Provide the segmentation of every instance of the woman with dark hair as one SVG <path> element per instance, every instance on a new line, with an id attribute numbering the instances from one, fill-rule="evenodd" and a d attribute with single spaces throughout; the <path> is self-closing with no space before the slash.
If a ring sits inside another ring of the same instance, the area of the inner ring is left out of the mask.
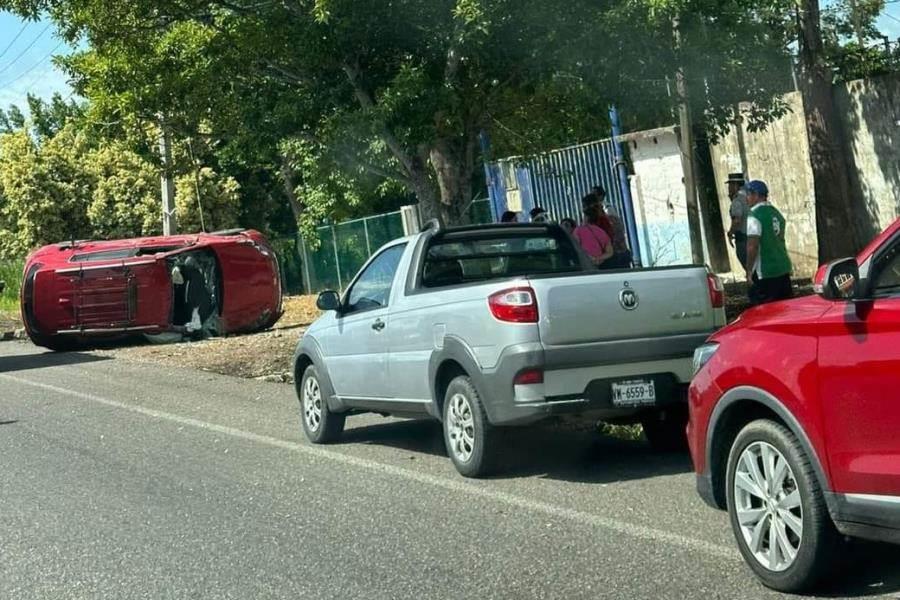
<path id="1" fill-rule="evenodd" d="M 590 205 L 584 208 L 585 222 L 574 230 L 574 235 L 595 266 L 602 269 L 605 262 L 613 256 L 614 252 L 611 238 L 601 225 L 602 209 L 596 205 Z"/>
<path id="2" fill-rule="evenodd" d="M 501 215 L 500 223 L 518 223 L 518 218 L 517 213 L 513 211 L 506 211 Z"/>

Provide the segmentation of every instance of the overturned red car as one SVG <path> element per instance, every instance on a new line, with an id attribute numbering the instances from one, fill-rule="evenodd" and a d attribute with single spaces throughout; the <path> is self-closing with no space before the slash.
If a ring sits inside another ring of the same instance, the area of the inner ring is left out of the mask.
<path id="1" fill-rule="evenodd" d="M 35 344 L 55 350 L 65 350 L 92 340 L 142 334 L 153 340 L 181 334 L 193 337 L 249 332 L 272 327 L 282 314 L 282 287 L 276 255 L 263 235 L 254 230 L 230 230 L 221 232 L 107 241 L 66 242 L 43 247 L 31 254 L 26 262 L 21 290 L 21 312 L 27 333 Z"/>

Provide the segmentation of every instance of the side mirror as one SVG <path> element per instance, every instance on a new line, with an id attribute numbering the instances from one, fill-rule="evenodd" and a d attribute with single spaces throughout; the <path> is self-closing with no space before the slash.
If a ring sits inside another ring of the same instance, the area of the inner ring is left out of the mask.
<path id="1" fill-rule="evenodd" d="M 828 300 L 853 300 L 861 297 L 859 268 L 855 258 L 846 258 L 831 262 L 825 268 L 821 296 Z"/>
<path id="2" fill-rule="evenodd" d="M 326 291 L 319 294 L 316 305 L 318 309 L 324 311 L 339 311 L 341 304 L 340 298 L 337 292 L 333 291 Z"/>

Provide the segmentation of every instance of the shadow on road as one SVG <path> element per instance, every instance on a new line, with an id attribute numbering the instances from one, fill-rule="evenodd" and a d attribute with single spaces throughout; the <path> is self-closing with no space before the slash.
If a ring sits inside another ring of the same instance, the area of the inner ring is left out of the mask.
<path id="1" fill-rule="evenodd" d="M 842 548 L 842 553 L 838 560 L 838 565 L 830 581 L 825 582 L 823 589 L 817 592 L 818 596 L 834 598 L 859 598 L 882 595 L 896 595 L 900 590 L 900 546 L 896 546 L 858 541 L 851 541 Z"/>
<path id="2" fill-rule="evenodd" d="M 110 358 L 80 353 L 57 353 L 48 352 L 21 355 L 5 356 L 0 356 L 0 373 L 9 373 L 21 371 L 47 368 L 70 365 L 90 363 L 107 360 Z"/>
<path id="3" fill-rule="evenodd" d="M 593 431 L 573 431 L 549 427 L 515 428 L 504 431 L 503 444 L 504 459 L 502 469 L 494 478 L 511 478 L 537 476 L 549 479 L 585 483 L 608 483 L 684 473 L 691 471 L 690 457 L 686 454 L 661 454 L 653 452 L 644 441 L 628 441 L 605 436 Z M 447 457 L 440 423 L 428 420 L 393 421 L 382 424 L 354 428 L 352 418 L 341 442 L 380 445 L 411 452 Z"/>

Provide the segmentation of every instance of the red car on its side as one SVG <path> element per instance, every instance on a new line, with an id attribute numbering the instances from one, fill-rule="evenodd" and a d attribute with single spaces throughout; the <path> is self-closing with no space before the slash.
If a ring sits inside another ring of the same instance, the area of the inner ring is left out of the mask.
<path id="1" fill-rule="evenodd" d="M 211 334 L 220 335 L 252 331 L 272 326 L 282 314 L 282 292 L 278 263 L 274 252 L 263 235 L 254 230 L 231 230 L 223 232 L 107 241 L 66 242 L 43 247 L 31 254 L 26 262 L 21 290 L 21 312 L 27 333 L 35 344 L 55 350 L 63 350 L 93 339 L 135 334 L 155 335 L 164 333 Z"/>
<path id="2" fill-rule="evenodd" d="M 700 495 L 712 506 L 728 510 L 738 546 L 746 561 L 767 586 L 784 591 L 799 591 L 814 585 L 830 568 L 842 535 L 900 543 L 900 221 L 894 223 L 856 258 L 836 261 L 820 269 L 816 282 L 817 295 L 756 307 L 716 334 L 695 353 L 695 376 L 690 389 L 690 419 L 688 434 Z"/>

